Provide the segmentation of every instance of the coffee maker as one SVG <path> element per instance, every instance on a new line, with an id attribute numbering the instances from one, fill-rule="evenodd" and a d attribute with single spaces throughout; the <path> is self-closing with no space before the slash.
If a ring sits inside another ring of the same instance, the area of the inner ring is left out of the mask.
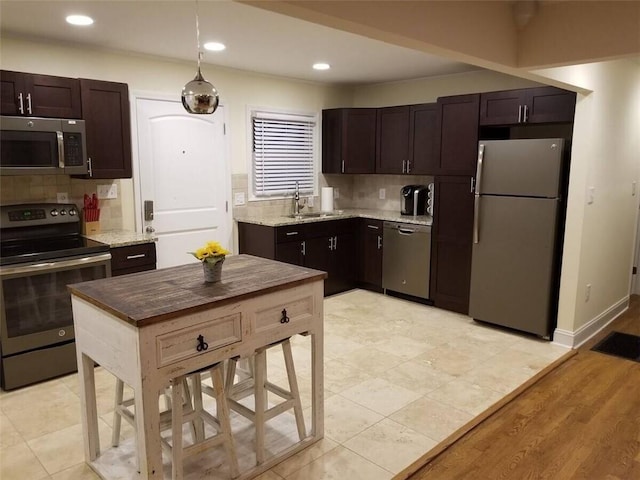
<path id="1" fill-rule="evenodd" d="M 401 215 L 410 215 L 414 216 L 419 215 L 425 215 L 427 205 L 428 189 L 426 185 L 407 185 L 401 188 Z"/>

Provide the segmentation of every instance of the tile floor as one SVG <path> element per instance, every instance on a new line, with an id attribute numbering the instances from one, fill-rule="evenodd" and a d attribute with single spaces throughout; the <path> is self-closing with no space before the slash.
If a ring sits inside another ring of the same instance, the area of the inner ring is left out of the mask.
<path id="1" fill-rule="evenodd" d="M 355 290 L 325 299 L 325 438 L 258 477 L 262 480 L 318 480 L 322 479 L 383 480 L 392 477 L 451 433 L 566 352 L 563 348 L 547 342 L 480 324 L 465 316 L 362 290 Z M 75 374 L 11 392 L 0 392 L 0 477 L 4 480 L 93 480 L 98 478 L 83 462 L 77 375 Z M 113 376 L 98 367 L 96 371 L 101 445 L 110 446 L 114 387 Z M 310 361 L 308 338 L 295 337 L 293 348 L 303 403 L 308 417 L 310 401 Z M 273 355 L 269 360 L 269 376 L 277 382 L 285 378 L 282 361 Z M 132 430 L 123 422 L 123 441 L 132 441 Z"/>

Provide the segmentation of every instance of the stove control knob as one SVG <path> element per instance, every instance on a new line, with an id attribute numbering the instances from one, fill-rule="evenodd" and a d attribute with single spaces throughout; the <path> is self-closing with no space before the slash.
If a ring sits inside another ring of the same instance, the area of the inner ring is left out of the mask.
<path id="1" fill-rule="evenodd" d="M 68 213 L 69 213 L 70 216 L 74 216 L 78 213 L 77 212 L 75 208 L 71 208 Z"/>
<path id="2" fill-rule="evenodd" d="M 51 216 L 54 217 L 58 216 L 58 212 L 55 208 L 51 210 L 50 213 Z"/>
<path id="3" fill-rule="evenodd" d="M 65 209 L 61 209 L 60 214 L 62 216 L 66 215 L 67 211 Z"/>

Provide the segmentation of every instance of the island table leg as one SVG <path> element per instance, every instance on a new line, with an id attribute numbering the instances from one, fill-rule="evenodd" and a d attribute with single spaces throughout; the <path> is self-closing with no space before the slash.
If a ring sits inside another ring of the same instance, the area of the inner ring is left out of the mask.
<path id="1" fill-rule="evenodd" d="M 100 452 L 97 409 L 94 369 L 94 361 L 85 354 L 77 351 L 78 357 L 77 361 L 80 391 L 81 409 L 81 420 L 82 424 L 85 461 L 89 463 L 95 460 Z"/>

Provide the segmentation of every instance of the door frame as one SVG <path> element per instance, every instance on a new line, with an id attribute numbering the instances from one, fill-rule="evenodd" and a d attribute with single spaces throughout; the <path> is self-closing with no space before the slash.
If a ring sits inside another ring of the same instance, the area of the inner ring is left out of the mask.
<path id="1" fill-rule="evenodd" d="M 137 125 L 137 100 L 146 100 L 175 101 L 180 99 L 177 95 L 164 94 L 136 90 L 130 91 L 131 129 L 136 133 L 131 135 L 132 147 L 134 213 L 135 232 L 144 234 L 143 203 L 140 181 L 140 168 L 139 147 Z M 223 159 L 224 167 L 225 209 L 224 222 L 228 237 L 223 242 L 231 251 L 234 247 L 234 236 L 232 206 L 232 186 L 230 158 L 231 150 L 226 127 L 229 123 L 229 112 L 226 104 L 220 101 L 220 106 L 224 107 L 223 112 L 224 134 Z"/>

